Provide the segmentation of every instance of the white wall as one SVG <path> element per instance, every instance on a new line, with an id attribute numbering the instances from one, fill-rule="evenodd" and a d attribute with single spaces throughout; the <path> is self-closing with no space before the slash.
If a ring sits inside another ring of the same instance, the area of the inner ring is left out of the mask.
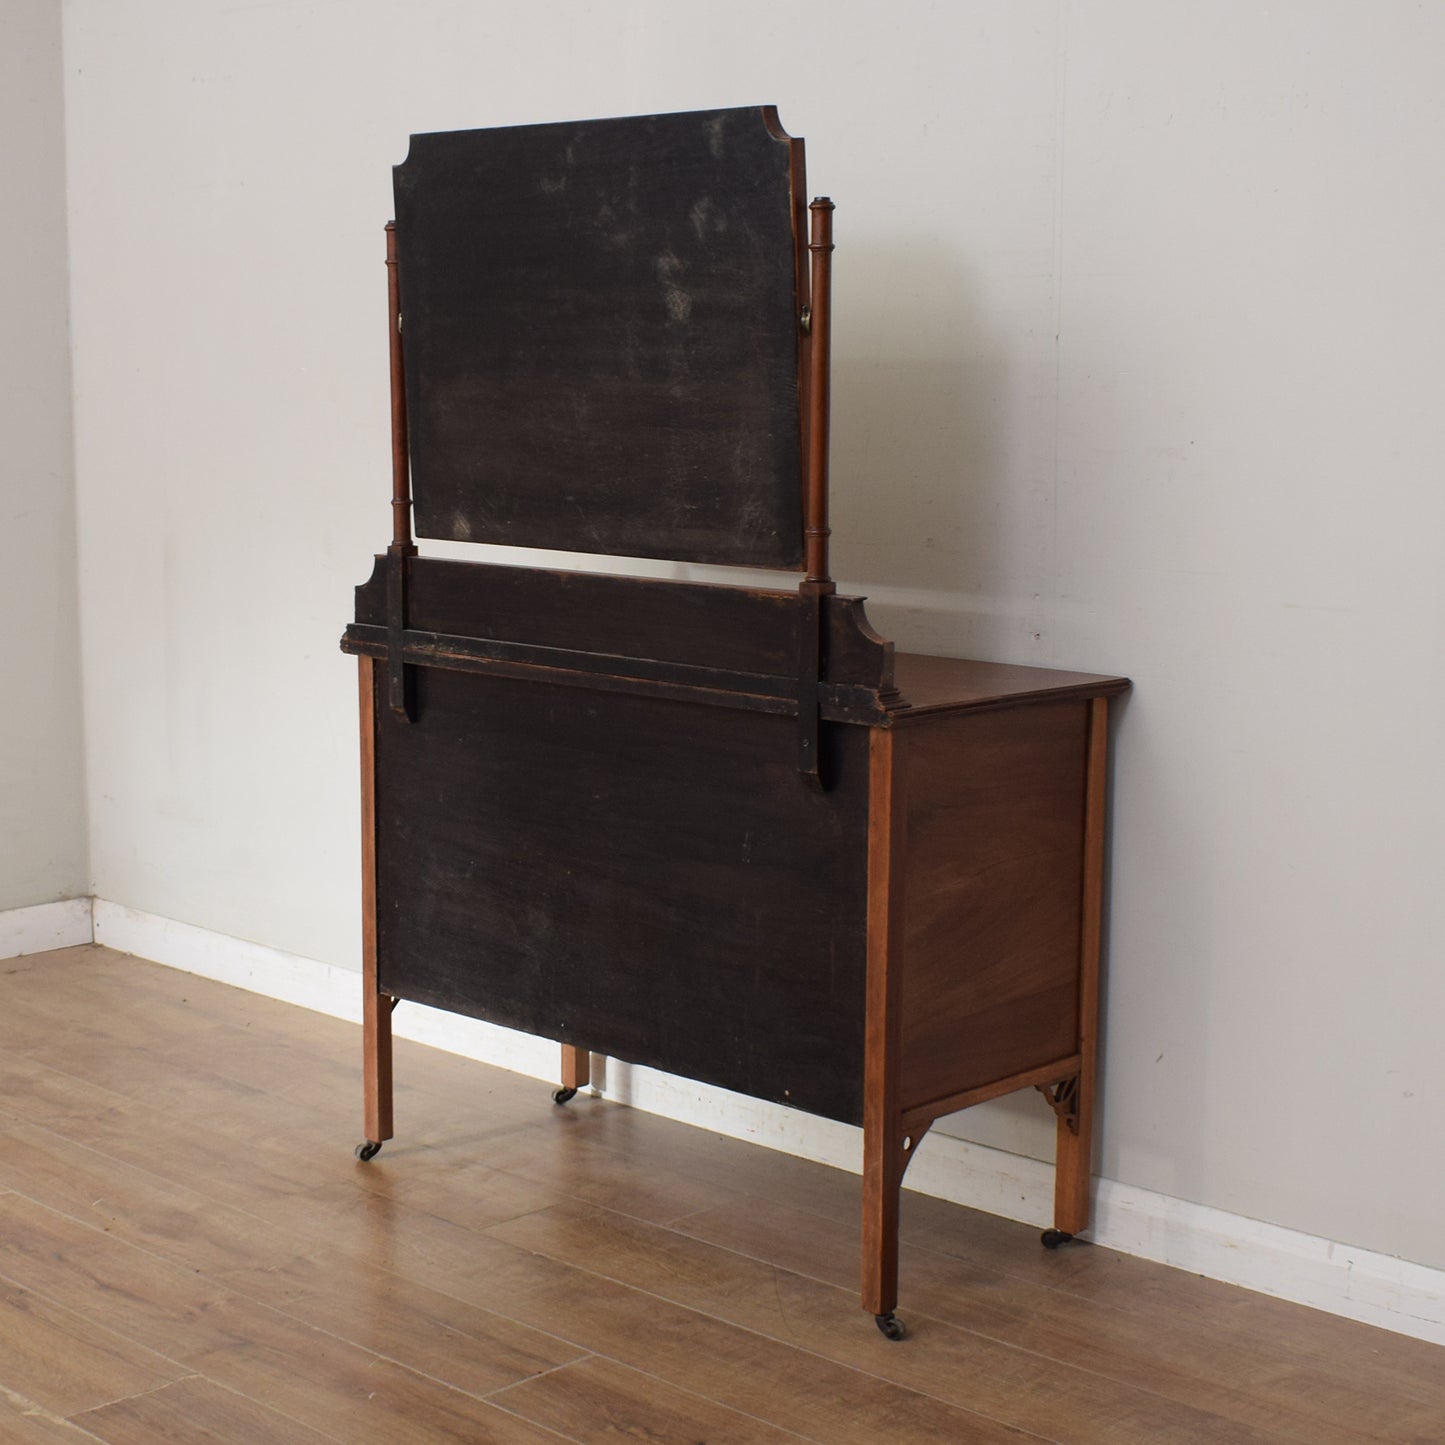
<path id="1" fill-rule="evenodd" d="M 1445 1265 L 1434 1204 L 1445 1192 L 1432 1069 L 1445 1013 L 1442 914 L 1442 410 L 1436 398 L 1445 242 L 1445 97 L 1433 69 L 1445 42 L 1445 10 L 1413 4 L 968 3 L 692 4 L 639 0 L 530 7 L 445 0 L 220 8 L 187 0 L 66 0 L 67 102 L 90 799 L 96 891 L 109 900 L 331 962 L 354 965 L 358 945 L 354 673 L 335 641 L 389 524 L 381 224 L 391 215 L 390 174 L 412 131 L 769 101 L 809 144 L 812 186 L 838 200 L 834 570 L 904 647 L 1132 674 L 1137 691 L 1119 712 L 1102 1172 L 1122 1181 L 1428 1264 Z M 1023 1098 L 956 1121 L 972 1136 L 1046 1154 L 1051 1132 L 1039 1102 Z"/>
<path id="2" fill-rule="evenodd" d="M 68 349 L 61 10 L 59 0 L 4 0 L 0 5 L 0 335 L 0 631 L 0 910 L 85 894 L 87 877 L 76 586 L 75 507 L 71 444 L 71 382 Z"/>

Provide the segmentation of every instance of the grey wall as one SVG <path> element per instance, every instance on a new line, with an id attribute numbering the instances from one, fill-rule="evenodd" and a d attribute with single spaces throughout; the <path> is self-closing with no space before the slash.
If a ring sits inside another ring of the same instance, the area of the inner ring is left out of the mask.
<path id="1" fill-rule="evenodd" d="M 1133 675 L 1117 731 L 1102 1172 L 1116 1180 L 1429 1264 L 1445 1265 L 1435 1204 L 1445 1193 L 1432 1067 L 1445 1014 L 1442 720 L 1445 716 L 1439 336 L 1445 333 L 1444 7 L 1413 4 L 1245 3 L 839 0 L 827 10 L 766 0 L 524 7 L 459 0 L 214 7 L 186 0 L 70 0 L 66 18 L 78 459 L 91 818 L 96 891 L 113 901 L 340 964 L 357 961 L 355 670 L 335 652 L 351 591 L 390 532 L 381 228 L 409 131 L 769 101 L 808 143 L 812 185 L 838 201 L 834 527 L 839 581 L 873 594 L 875 623 L 909 647 Z M 1026 1100 L 958 1120 L 956 1129 L 1022 1150 L 1049 1150 L 1043 1106 Z"/>
<path id="2" fill-rule="evenodd" d="M 6 0 L 0 8 L 0 363 L 0 910 L 84 895 L 88 890 L 76 590 L 75 514 L 71 440 L 71 382 L 67 325 L 66 218 L 60 3 L 56 0 Z"/>

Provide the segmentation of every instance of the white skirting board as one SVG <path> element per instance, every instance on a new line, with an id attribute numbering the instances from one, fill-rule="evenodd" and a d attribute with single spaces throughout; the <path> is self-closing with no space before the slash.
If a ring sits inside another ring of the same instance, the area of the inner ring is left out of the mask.
<path id="1" fill-rule="evenodd" d="M 1445 1272 L 1101 1178 L 1096 1183 L 1092 1240 L 1107 1247 L 1439 1344 L 1445 1344 Z M 359 974 L 96 899 L 93 905 L 93 939 L 111 948 L 354 1022 L 360 1019 Z M 601 1061 L 607 1099 L 858 1173 L 861 1162 L 861 1133 L 856 1129 L 640 1067 Z M 926 1137 L 908 1173 L 909 1188 L 1040 1227 L 1051 1221 L 1053 1167 L 934 1132 Z M 397 1035 L 550 1082 L 558 1077 L 558 1048 L 550 1042 L 410 1003 L 398 1007 L 393 1023 Z M 84 900 L 0 914 L 0 955 L 89 941 L 91 917 L 77 925 Z M 31 946 L 6 947 L 16 937 Z"/>
<path id="2" fill-rule="evenodd" d="M 0 959 L 86 944 L 92 941 L 92 901 L 86 897 L 42 904 L 0 912 Z"/>

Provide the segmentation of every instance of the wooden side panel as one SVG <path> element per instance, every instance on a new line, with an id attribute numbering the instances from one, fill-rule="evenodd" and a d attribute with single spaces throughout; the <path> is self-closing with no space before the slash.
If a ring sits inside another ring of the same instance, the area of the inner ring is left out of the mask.
<path id="1" fill-rule="evenodd" d="M 906 1110 L 1077 1054 L 1086 738 L 1089 703 L 1069 701 L 1000 711 L 934 717 L 897 730 L 896 749 L 906 757 L 904 969 L 902 987 L 902 1079 L 899 1105 Z"/>
<path id="2" fill-rule="evenodd" d="M 799 217 L 802 145 L 782 134 L 769 108 L 748 108 L 418 135 L 394 177 L 416 530 L 420 536 L 610 554 L 790 568 L 801 565 L 803 519 L 799 422 Z"/>
<path id="3" fill-rule="evenodd" d="M 861 1123 L 865 946 L 868 729 L 841 726 L 828 741 L 837 781 L 826 794 L 807 787 L 796 774 L 796 728 L 784 718 L 418 667 L 413 724 L 377 716 L 379 950 L 385 991 L 850 1122 Z"/>

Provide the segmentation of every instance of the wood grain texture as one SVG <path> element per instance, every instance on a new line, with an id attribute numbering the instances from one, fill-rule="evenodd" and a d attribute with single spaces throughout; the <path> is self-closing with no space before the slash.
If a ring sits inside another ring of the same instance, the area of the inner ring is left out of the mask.
<path id="1" fill-rule="evenodd" d="M 0 1223 L 5 1228 L 7 1277 L 42 1297 L 85 1318 L 88 1323 L 173 1360 L 187 1340 L 221 1339 L 227 1304 L 233 1293 L 199 1270 L 109 1234 L 101 1227 L 74 1219 L 49 1203 L 10 1193 L 0 1196 Z M 56 1370 L 83 1382 L 87 1372 L 62 1353 L 54 1356 Z M 3 1379 L 15 1389 L 21 1377 L 6 1369 Z M 121 1388 L 111 1398 L 136 1392 Z"/>
<path id="2" fill-rule="evenodd" d="M 670 1385 L 656 1376 L 594 1356 L 493 1395 L 499 1407 L 576 1440 L 641 1440 L 703 1442 L 707 1445 L 788 1445 L 808 1438 Z"/>
<path id="3" fill-rule="evenodd" d="M 870 732 L 870 772 L 868 838 L 867 995 L 865 1031 L 862 1203 L 861 1292 L 863 1309 L 877 1317 L 892 1312 L 897 1304 L 899 1195 L 904 1166 L 899 1096 L 903 1061 L 901 1000 L 904 928 L 904 860 L 907 855 L 907 781 L 899 776 L 894 734 L 880 729 Z"/>
<path id="4" fill-rule="evenodd" d="M 442 1382 L 430 1373 L 410 1369 L 331 1333 L 311 1327 L 277 1311 L 242 1302 L 233 1307 L 230 1319 L 232 1336 L 220 1347 L 184 1351 L 183 1359 L 193 1370 L 250 1398 L 268 1401 L 275 1410 L 342 1441 L 392 1440 L 423 1445 L 444 1442 L 473 1445 L 478 1439 L 504 1445 L 536 1445 L 550 1439 L 548 1432 L 509 1415 L 467 1391 Z"/>
<path id="5" fill-rule="evenodd" d="M 644 1150 L 636 1156 L 627 1147 L 627 1139 L 606 1116 L 618 1113 L 599 1099 L 577 1100 L 571 1106 L 573 1128 L 542 1131 L 522 1126 L 478 1144 L 476 1154 L 507 1177 L 523 1179 L 554 1196 L 561 1194 L 661 1224 L 730 1201 L 742 1202 L 744 1197 L 719 1177 L 697 1178 L 685 1158 L 675 1166 L 665 1158 L 665 1151 Z"/>
<path id="6" fill-rule="evenodd" d="M 1245 1321 L 1225 1306 L 1224 1298 L 1249 1299 L 1227 1286 L 1213 1301 L 1205 1297 L 1210 1282 L 1172 1271 L 1167 1279 L 1181 1288 L 1165 1296 L 1146 1298 L 1137 1276 L 1120 1291 L 1116 1307 L 1106 1307 L 1057 1286 L 1059 1257 L 1023 1247 L 1037 1237 L 1028 1226 L 991 1219 L 992 1234 L 1013 1237 L 1014 1249 L 983 1246 L 976 1233 L 954 1232 L 951 1241 L 966 1257 L 915 1241 L 903 1259 L 901 1285 L 912 1310 L 1130 1386 L 1240 1422 L 1241 1432 L 1254 1431 L 1268 1438 L 1309 1440 L 1322 1445 L 1357 1445 L 1363 1438 L 1405 1434 L 1407 1419 L 1421 1420 L 1419 1399 L 1398 1395 L 1399 1380 L 1375 1375 L 1378 1362 L 1359 1351 L 1328 1366 L 1288 1330 L 1275 1347 L 1242 1332 Z M 703 1212 L 673 1226 L 694 1238 L 844 1288 L 851 1285 L 859 1232 L 855 1220 L 823 1220 L 809 1210 L 757 1195 L 743 1204 Z M 1155 1267 L 1103 1251 L 1076 1251 L 1092 1257 L 1096 1269 Z M 1027 1258 L 1040 1266 L 1028 1280 L 1015 1270 Z M 909 1204 L 933 1205 L 942 1219 L 947 1206 L 906 1194 Z"/>
<path id="7" fill-rule="evenodd" d="M 32 1199 L 103 1231 L 107 1230 L 143 1249 L 150 1249 L 195 1270 L 214 1273 L 238 1266 L 272 1231 L 256 1216 L 216 1205 L 203 1194 L 163 1179 L 145 1169 L 119 1165 L 51 1130 L 15 1124 L 4 1132 L 0 1182 L 25 1198 Z"/>
<path id="8" fill-rule="evenodd" d="M 578 1346 L 385 1269 L 357 1267 L 350 1251 L 327 1242 L 279 1263 L 261 1264 L 227 1275 L 224 1282 L 237 1293 L 335 1337 L 481 1398 L 585 1358 L 586 1352 Z"/>
<path id="9" fill-rule="evenodd" d="M 1089 704 L 1083 830 L 1083 872 L 1080 922 L 1078 1027 L 1079 1055 L 1076 1116 L 1072 1126 L 1062 1117 L 1058 1123 L 1055 1186 L 1055 1228 L 1078 1235 L 1089 1226 L 1092 1146 L 1094 1129 L 1100 987 L 1100 962 L 1107 797 L 1108 700 L 1100 697 Z"/>
<path id="10" fill-rule="evenodd" d="M 416 531 L 421 536 L 621 555 L 790 568 L 801 562 L 802 507 L 798 385 L 800 316 L 796 195 L 801 186 L 802 145 L 784 136 L 767 107 L 418 135 L 394 176 Z"/>
<path id="11" fill-rule="evenodd" d="M 561 1045 L 561 1085 L 564 1089 L 577 1090 L 587 1087 L 590 1082 L 590 1052 L 587 1048 L 570 1045 Z"/>
<path id="12" fill-rule="evenodd" d="M 906 906 L 902 958 L 900 1106 L 907 1111 L 1057 1061 L 1077 1052 L 1086 703 L 1065 701 L 1003 711 L 963 712 L 897 731 L 897 746 L 906 768 L 905 839 L 902 856 Z"/>
<path id="13" fill-rule="evenodd" d="M 363 1111 L 364 1139 L 377 1143 L 393 1138 L 393 1060 L 390 998 L 382 995 L 378 985 L 375 772 L 375 669 L 371 658 L 358 658 L 359 680 L 361 831 L 362 863 Z"/>
<path id="14" fill-rule="evenodd" d="M 935 712 L 1026 705 L 1070 698 L 1084 701 L 1096 696 L 1113 696 L 1127 691 L 1130 685 L 1125 678 L 899 652 L 895 657 L 895 681 L 907 708 L 899 714 L 899 722 Z"/>
<path id="15" fill-rule="evenodd" d="M 815 583 L 829 580 L 829 486 L 831 383 L 831 276 L 834 204 L 829 198 L 817 198 L 810 204 L 808 249 L 810 262 L 806 380 L 805 425 L 806 440 L 805 563 L 808 581 Z"/>
<path id="16" fill-rule="evenodd" d="M 1073 1056 L 997 1079 L 987 1084 L 958 1091 L 902 1111 L 902 1121 L 905 1132 L 911 1129 L 923 1130 L 943 1115 L 956 1112 L 1019 1090 L 1054 1084 L 1077 1075 L 1079 1067 L 1079 1055 Z"/>
<path id="17" fill-rule="evenodd" d="M 1 1277 L 29 1297 L 26 1318 L 68 1322 L 9 1373 L 0 1349 L 0 1435 L 21 1445 L 170 1438 L 268 1440 L 267 1429 L 341 1442 L 476 1439 L 705 1438 L 699 1428 L 742 1431 L 739 1417 L 828 1445 L 1041 1439 L 1108 1444 L 1200 1439 L 1325 1445 L 1436 1440 L 1445 1411 L 1440 1348 L 1094 1247 L 1044 1252 L 1033 1229 L 904 1191 L 902 1272 L 912 1338 L 892 1347 L 857 1310 L 857 1177 L 598 1100 L 556 1110 L 539 1084 L 404 1042 L 404 1089 L 415 1091 L 424 1139 L 360 1167 L 350 1154 L 358 1027 L 91 947 L 8 962 L 0 970 L 0 1112 L 16 1126 L 0 1150 L 10 1169 L 0 1196 Z M 163 1362 L 149 1387 L 93 1367 L 89 1338 Z M 55 1403 L 83 1402 L 84 1431 L 14 1388 L 27 1370 L 40 1372 Z M 593 1405 L 613 1437 L 566 1426 Z M 97 1402 L 96 1381 L 119 1395 Z"/>
<path id="18" fill-rule="evenodd" d="M 23 1398 L 59 1415 L 71 1414 L 119 1396 L 154 1389 L 178 1378 L 185 1372 L 143 1346 L 35 1292 L 0 1279 L 0 1381 Z"/>
<path id="19" fill-rule="evenodd" d="M 188 1445 L 290 1445 L 323 1445 L 335 1439 L 201 1377 L 193 1376 L 168 1387 L 108 1404 L 78 1416 L 75 1423 L 110 1445 L 154 1445 L 158 1441 L 184 1441 Z"/>
<path id="20" fill-rule="evenodd" d="M 508 1313 L 534 1327 L 562 1335 L 618 1362 L 657 1376 L 670 1384 L 829 1445 L 876 1445 L 880 1432 L 895 1432 L 888 1438 L 972 1442 L 1011 1439 L 1009 1430 L 914 1390 L 817 1357 L 777 1330 L 761 1332 L 610 1276 L 607 1263 L 598 1271 L 487 1234 L 469 1238 L 466 1251 L 407 1262 L 408 1272 L 446 1277 L 449 1292 L 479 1303 L 504 1299 Z M 852 1291 L 838 1301 L 846 1329 L 883 1345 L 872 1325 L 858 1316 Z M 772 1281 L 765 1285 L 772 1308 L 781 1308 Z M 777 1281 L 786 1290 L 792 1281 Z"/>
<path id="21" fill-rule="evenodd" d="M 908 1342 L 895 1348 L 882 1341 L 870 1321 L 857 1316 L 851 1328 L 839 1328 L 838 1315 L 850 1292 L 795 1272 L 778 1273 L 768 1262 L 743 1260 L 726 1251 L 608 1213 L 565 1205 L 517 1219 L 488 1232 L 494 1237 L 575 1266 L 580 1263 L 638 1289 L 813 1352 L 843 1367 L 871 1370 L 894 1384 L 939 1396 L 960 1411 L 1025 1430 L 1048 1440 L 1116 1442 L 1198 1441 L 1226 1445 L 1268 1441 L 1271 1437 L 1212 1411 L 1170 1400 L 1151 1390 L 1106 1379 L 1063 1358 L 1048 1358 L 910 1311 Z"/>
<path id="22" fill-rule="evenodd" d="M 8 1445 L 94 1445 L 100 1437 L 14 1392 L 0 1387 L 0 1438 Z"/>

